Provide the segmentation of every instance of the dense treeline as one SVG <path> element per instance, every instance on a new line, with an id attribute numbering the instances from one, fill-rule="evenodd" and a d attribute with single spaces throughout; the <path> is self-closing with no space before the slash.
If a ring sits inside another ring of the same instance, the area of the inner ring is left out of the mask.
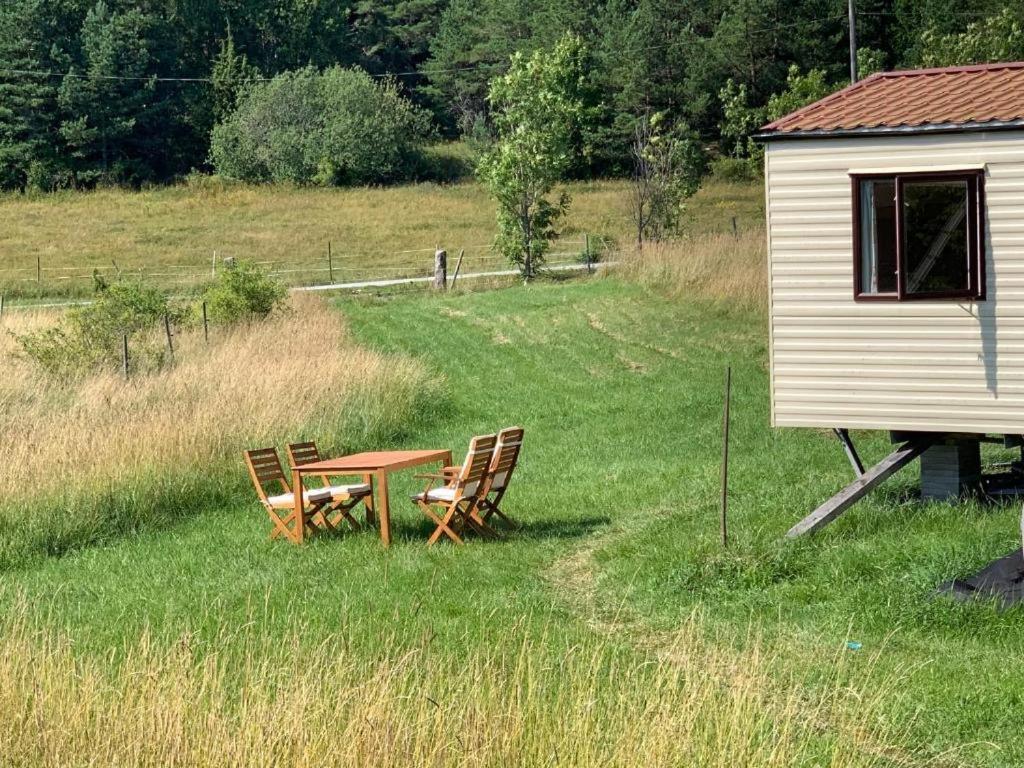
<path id="1" fill-rule="evenodd" d="M 848 77 L 846 0 L 281 0 L 6 0 L 0 7 L 0 186 L 11 189 L 79 187 L 102 183 L 140 184 L 210 167 L 214 126 L 235 120 L 220 132 L 238 142 L 261 127 L 255 116 L 278 113 L 273 104 L 248 104 L 246 114 L 236 115 L 239 102 L 275 75 L 304 69 L 307 86 L 311 70 L 331 70 L 361 110 L 372 96 L 364 74 L 342 74 L 354 68 L 365 71 L 391 106 L 389 126 L 408 125 L 417 137 L 485 134 L 488 126 L 487 83 L 507 69 L 511 52 L 552 46 L 566 31 L 575 33 L 586 43 L 586 79 L 580 86 L 588 114 L 572 173 L 579 175 L 618 173 L 630 168 L 629 149 L 638 119 L 655 111 L 695 129 L 706 143 L 719 145 L 724 112 L 739 99 L 753 112 L 786 89 L 793 65 L 832 87 Z M 1024 8 L 1001 0 L 858 0 L 858 36 L 865 65 L 887 68 L 992 58 L 1024 58 Z M 334 182 L 378 180 L 359 166 L 333 167 L 331 158 L 304 157 L 311 178 L 331 177 Z M 725 150 L 742 152 L 742 137 L 730 136 Z M 338 114 L 349 112 L 348 102 L 336 99 L 328 109 Z M 264 159 L 260 174 L 276 179 L 272 161 Z M 371 110 L 357 120 L 364 133 L 373 120 Z M 401 176 L 389 164 L 379 181 Z M 340 147 L 349 121 L 332 136 Z M 395 156 L 410 157 L 404 145 Z M 323 122 L 324 136 L 335 129 Z"/>

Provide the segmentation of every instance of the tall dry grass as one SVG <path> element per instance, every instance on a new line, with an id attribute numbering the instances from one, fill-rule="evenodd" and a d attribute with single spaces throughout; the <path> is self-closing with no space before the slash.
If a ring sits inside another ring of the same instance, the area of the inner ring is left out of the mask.
<path id="1" fill-rule="evenodd" d="M 560 651 L 544 637 L 529 639 L 520 626 L 507 627 L 487 650 L 464 658 L 423 646 L 374 660 L 358 661 L 341 642 L 310 649 L 298 664 L 289 654 L 302 647 L 301 633 L 281 639 L 268 651 L 266 635 L 255 621 L 245 637 L 223 637 L 222 650 L 199 655 L 187 636 L 169 646 L 145 636 L 107 659 L 81 655 L 66 638 L 30 626 L 26 611 L 16 611 L 0 628 L 0 753 L 11 766 L 376 766 L 576 766 L 747 768 L 850 767 L 912 764 L 889 746 L 896 737 L 876 707 L 882 688 L 852 685 L 855 676 L 840 663 L 817 695 L 777 674 L 756 642 L 743 655 L 707 644 L 694 621 L 676 635 L 668 656 L 636 655 L 597 639 Z"/>
<path id="2" fill-rule="evenodd" d="M 710 234 L 692 235 L 673 241 L 645 244 L 642 250 L 635 248 L 625 250 L 620 257 L 620 273 L 630 279 L 677 297 L 694 296 L 714 300 L 745 310 L 766 311 L 768 289 L 766 243 L 764 230 L 756 228 L 734 235 L 730 234 Z"/>
<path id="3" fill-rule="evenodd" d="M 0 464 L 7 470 L 0 475 L 0 568 L 38 551 L 55 552 L 138 525 L 165 520 L 237 498 L 238 485 L 246 482 L 240 453 L 244 448 L 276 444 L 302 436 L 316 437 L 329 448 L 351 447 L 398 429 L 430 386 L 422 366 L 409 359 L 389 357 L 359 347 L 351 340 L 340 314 L 307 296 L 279 319 L 232 330 L 214 328 L 208 347 L 197 330 L 178 336 L 175 365 L 161 373 L 137 376 L 127 383 L 118 375 L 100 375 L 77 382 L 53 381 L 19 355 L 13 337 L 0 328 L 0 355 L 4 372 L 0 380 Z M 54 321 L 45 313 L 6 313 L 4 329 L 22 332 Z"/>

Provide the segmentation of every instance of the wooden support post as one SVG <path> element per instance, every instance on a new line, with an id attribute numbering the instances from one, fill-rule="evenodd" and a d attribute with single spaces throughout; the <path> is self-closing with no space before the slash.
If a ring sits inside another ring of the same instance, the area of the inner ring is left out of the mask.
<path id="1" fill-rule="evenodd" d="M 173 358 L 174 354 L 174 348 L 173 344 L 171 326 L 168 314 L 165 313 L 164 318 L 164 325 L 167 345 L 170 356 Z"/>
<path id="2" fill-rule="evenodd" d="M 0 321 L 2 321 L 4 311 L 5 297 L 3 293 L 0 293 Z"/>
<path id="3" fill-rule="evenodd" d="M 327 248 L 328 263 L 329 273 L 329 280 L 332 285 L 334 282 L 333 264 L 332 251 L 332 246 L 331 241 L 328 241 Z"/>
<path id="4" fill-rule="evenodd" d="M 129 359 L 128 336 L 127 334 L 122 334 L 122 369 L 124 377 L 126 381 L 129 379 Z"/>
<path id="5" fill-rule="evenodd" d="M 434 257 L 434 271 L 433 288 L 439 290 L 445 290 L 447 287 L 447 255 L 446 251 L 437 246 Z"/>
<path id="6" fill-rule="evenodd" d="M 731 221 L 732 233 L 734 238 L 738 238 L 738 231 L 737 216 L 732 216 Z"/>
<path id="7" fill-rule="evenodd" d="M 204 334 L 204 340 L 207 344 L 209 340 L 209 335 L 208 331 L 209 327 L 208 320 L 207 305 L 204 300 L 201 305 L 202 313 L 202 318 Z"/>
<path id="8" fill-rule="evenodd" d="M 819 507 L 789 530 L 786 535 L 790 538 L 817 531 L 842 514 L 881 483 L 918 457 L 929 447 L 930 443 L 926 440 L 919 442 L 907 442 Z"/>
<path id="9" fill-rule="evenodd" d="M 588 275 L 593 273 L 592 259 L 590 245 L 590 238 L 589 233 L 585 233 L 585 258 Z"/>
<path id="10" fill-rule="evenodd" d="M 36 280 L 37 284 L 41 282 L 41 257 L 37 255 L 36 274 Z"/>
<path id="11" fill-rule="evenodd" d="M 465 249 L 460 249 L 460 251 L 456 266 L 451 283 L 451 288 L 454 289 L 459 273 L 463 259 L 465 251 Z"/>
<path id="12" fill-rule="evenodd" d="M 848 458 L 856 476 L 859 477 L 863 476 L 865 472 L 863 464 L 855 447 L 847 429 L 843 428 L 834 428 L 833 430 L 840 441 Z"/>
<path id="13" fill-rule="evenodd" d="M 726 370 L 723 421 L 723 447 L 721 473 L 720 529 L 723 549 L 728 546 L 727 505 L 728 499 L 728 471 L 729 449 L 730 415 L 731 387 L 731 366 L 727 366 Z"/>

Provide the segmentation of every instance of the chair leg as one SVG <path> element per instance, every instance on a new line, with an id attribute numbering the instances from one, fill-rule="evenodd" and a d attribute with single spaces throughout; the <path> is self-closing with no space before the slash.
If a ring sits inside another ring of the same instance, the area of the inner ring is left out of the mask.
<path id="1" fill-rule="evenodd" d="M 462 539 L 451 526 L 452 521 L 456 514 L 455 504 L 447 508 L 446 513 L 443 518 L 437 515 L 431 508 L 429 504 L 418 500 L 417 503 L 426 516 L 435 522 L 437 526 L 435 530 L 428 539 L 428 546 L 435 544 L 442 534 L 446 535 L 454 542 L 458 544 L 464 544 Z"/>

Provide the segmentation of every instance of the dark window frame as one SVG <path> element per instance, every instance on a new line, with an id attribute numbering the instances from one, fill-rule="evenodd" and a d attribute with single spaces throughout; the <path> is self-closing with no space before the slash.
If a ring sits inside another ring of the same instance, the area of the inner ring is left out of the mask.
<path id="1" fill-rule="evenodd" d="M 972 170 L 933 172 L 850 173 L 853 210 L 853 248 L 854 300 L 860 302 L 881 302 L 935 300 L 969 300 L 984 301 L 986 297 L 984 210 L 984 170 Z M 966 181 L 968 198 L 967 222 L 968 242 L 968 289 L 955 291 L 907 293 L 905 283 L 905 268 L 903 186 L 907 182 L 946 181 Z M 860 187 L 862 181 L 889 181 L 895 184 L 895 196 L 897 288 L 896 293 L 862 293 L 861 248 L 862 216 Z"/>

